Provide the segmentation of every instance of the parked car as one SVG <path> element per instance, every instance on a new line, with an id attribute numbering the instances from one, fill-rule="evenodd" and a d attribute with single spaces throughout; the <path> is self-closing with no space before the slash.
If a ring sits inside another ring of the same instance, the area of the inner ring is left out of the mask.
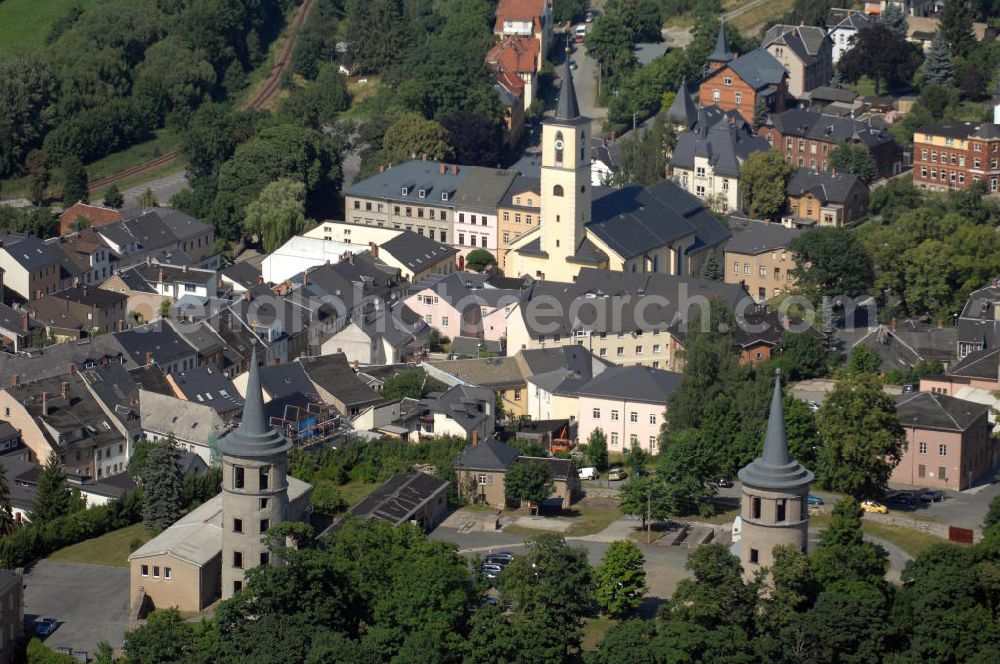
<path id="1" fill-rule="evenodd" d="M 888 502 L 900 505 L 910 505 L 916 502 L 916 497 L 913 492 L 905 491 L 901 491 L 889 495 L 886 500 Z"/>
<path id="2" fill-rule="evenodd" d="M 503 551 L 490 554 L 489 555 L 494 558 L 505 560 L 508 564 L 513 561 L 515 557 L 513 553 L 506 551 Z"/>
<path id="3" fill-rule="evenodd" d="M 574 60 L 570 60 L 569 63 L 569 69 L 572 70 L 576 70 L 578 67 L 577 62 Z"/>
<path id="4" fill-rule="evenodd" d="M 861 503 L 861 509 L 866 512 L 880 514 L 888 514 L 888 508 L 884 505 L 876 501 L 866 500 Z"/>
<path id="5" fill-rule="evenodd" d="M 735 485 L 729 478 L 725 477 L 720 477 L 717 481 L 717 486 L 721 488 L 731 488 Z"/>
<path id="6" fill-rule="evenodd" d="M 807 505 L 813 506 L 817 506 L 825 504 L 823 499 L 810 493 L 807 497 Z"/>
<path id="7" fill-rule="evenodd" d="M 811 411 L 815 412 L 819 410 L 820 408 L 820 404 L 813 400 L 809 400 L 808 405 Z"/>
<path id="8" fill-rule="evenodd" d="M 56 628 L 58 624 L 54 618 L 44 616 L 36 626 L 35 633 L 38 636 L 44 637 L 50 635 Z"/>
<path id="9" fill-rule="evenodd" d="M 591 23 L 595 20 L 595 16 L 593 11 L 587 11 L 585 17 L 585 22 L 587 23 Z"/>
<path id="10" fill-rule="evenodd" d="M 598 470 L 594 467 L 586 467 L 580 469 L 578 473 L 580 480 L 594 480 L 598 479 L 599 475 Z"/>
<path id="11" fill-rule="evenodd" d="M 944 493 L 939 490 L 924 490 L 919 495 L 919 500 L 923 502 L 939 502 L 944 500 Z"/>
<path id="12" fill-rule="evenodd" d="M 627 473 L 624 468 L 612 468 L 608 473 L 608 481 L 620 481 L 626 479 Z"/>
<path id="13" fill-rule="evenodd" d="M 503 571 L 503 567 L 496 564 L 486 563 L 482 566 L 481 570 L 483 577 L 490 581 L 495 581 Z"/>

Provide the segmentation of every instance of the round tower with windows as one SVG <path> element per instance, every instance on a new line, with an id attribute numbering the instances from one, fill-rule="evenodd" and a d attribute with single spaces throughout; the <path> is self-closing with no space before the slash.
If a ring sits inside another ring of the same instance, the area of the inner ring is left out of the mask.
<path id="1" fill-rule="evenodd" d="M 255 348 L 251 360 L 242 419 L 239 427 L 220 439 L 218 445 L 222 458 L 222 598 L 228 598 L 243 588 L 246 570 L 260 565 L 281 564 L 278 559 L 273 560 L 263 538 L 269 527 L 286 520 L 288 511 L 287 472 L 287 453 L 292 444 L 277 430 L 268 424 L 264 409 L 263 397 Z"/>
<path id="2" fill-rule="evenodd" d="M 790 457 L 786 438 L 780 370 L 776 375 L 764 446 L 762 455 L 740 470 L 739 477 L 742 483 L 741 510 L 742 535 L 740 545 L 740 556 L 745 578 L 752 578 L 760 568 L 772 566 L 773 561 L 773 547 L 781 545 L 791 545 L 805 554 L 808 544 L 808 495 L 813 473 Z"/>

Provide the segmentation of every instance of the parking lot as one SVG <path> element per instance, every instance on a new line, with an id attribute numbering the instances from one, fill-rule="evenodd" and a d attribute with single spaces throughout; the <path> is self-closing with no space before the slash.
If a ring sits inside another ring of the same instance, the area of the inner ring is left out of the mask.
<path id="1" fill-rule="evenodd" d="M 25 575 L 25 615 L 27 622 L 46 617 L 54 618 L 59 625 L 44 641 L 52 649 L 67 647 L 75 651 L 84 651 L 93 657 L 100 642 L 105 641 L 117 650 L 121 647 L 128 621 L 129 589 L 129 572 L 127 568 L 47 561 L 43 560 L 35 564 Z"/>

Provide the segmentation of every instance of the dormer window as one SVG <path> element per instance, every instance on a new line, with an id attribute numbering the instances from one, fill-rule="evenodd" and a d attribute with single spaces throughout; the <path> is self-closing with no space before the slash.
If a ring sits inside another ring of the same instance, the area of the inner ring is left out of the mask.
<path id="1" fill-rule="evenodd" d="M 442 192 L 441 196 L 441 200 L 444 201 L 448 201 L 449 197 L 448 192 Z"/>
<path id="2" fill-rule="evenodd" d="M 425 198 L 426 193 L 424 189 L 420 189 L 419 191 L 418 189 L 418 198 L 423 199 Z"/>

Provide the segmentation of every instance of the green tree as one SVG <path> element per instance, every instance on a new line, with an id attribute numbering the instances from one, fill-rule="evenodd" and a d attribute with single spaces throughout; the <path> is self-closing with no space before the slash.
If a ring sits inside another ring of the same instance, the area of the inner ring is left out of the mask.
<path id="1" fill-rule="evenodd" d="M 633 618 L 613 625 L 598 644 L 596 650 L 584 652 L 584 663 L 589 664 L 657 664 L 662 662 L 655 638 L 657 634 L 656 624 L 648 620 Z"/>
<path id="2" fill-rule="evenodd" d="M 919 48 L 907 42 L 905 36 L 897 34 L 881 23 L 875 23 L 873 26 L 859 30 L 855 36 L 852 48 L 843 54 L 837 65 L 845 80 L 853 83 L 858 81 L 861 76 L 868 76 L 874 82 L 876 95 L 880 95 L 882 82 L 884 79 L 890 88 L 909 83 L 921 60 Z"/>
<path id="3" fill-rule="evenodd" d="M 594 590 L 594 599 L 603 612 L 611 617 L 616 618 L 631 614 L 638 609 L 647 590 L 645 580 L 646 574 L 644 566 L 645 558 L 638 546 L 630 540 L 620 540 L 611 543 L 605 553 L 600 564 L 593 570 Z"/>
<path id="4" fill-rule="evenodd" d="M 845 229 L 825 227 L 811 229 L 793 239 L 790 244 L 796 267 L 791 271 L 798 288 L 815 302 L 819 302 L 822 297 L 855 296 L 868 292 L 874 280 L 874 270 L 871 258 L 855 234 Z"/>
<path id="5" fill-rule="evenodd" d="M 754 106 L 752 122 L 755 129 L 762 126 L 766 123 L 770 111 L 766 97 L 762 95 L 757 95 Z"/>
<path id="6" fill-rule="evenodd" d="M 829 155 L 828 169 L 832 171 L 854 174 L 866 184 L 872 182 L 877 174 L 875 162 L 870 153 L 863 145 L 850 143 L 845 140 L 832 150 Z"/>
<path id="7" fill-rule="evenodd" d="M 495 167 L 500 163 L 502 148 L 502 134 L 500 125 L 482 114 L 458 111 L 444 116 L 440 124 L 446 131 L 454 159 L 458 164 Z"/>
<path id="8" fill-rule="evenodd" d="M 382 389 L 382 394 L 385 399 L 390 400 L 405 398 L 418 399 L 425 397 L 430 392 L 436 391 L 443 386 L 440 382 L 430 377 L 421 369 L 415 368 L 401 371 L 386 379 Z"/>
<path id="9" fill-rule="evenodd" d="M 425 119 L 417 114 L 411 113 L 403 116 L 387 129 L 383 141 L 383 158 L 390 163 L 397 164 L 413 159 L 421 159 L 425 154 L 428 159 L 439 160 L 451 159 L 452 149 L 448 141 L 448 132 L 442 125 L 434 121 Z"/>
<path id="10" fill-rule="evenodd" d="M 152 208 L 160 206 L 157 198 L 151 188 L 148 188 L 138 196 L 136 203 L 139 208 Z"/>
<path id="11" fill-rule="evenodd" d="M 640 471 L 644 471 L 646 466 L 650 459 L 650 454 L 641 448 L 638 443 L 634 443 L 630 447 L 624 454 L 624 464 L 634 472 Z"/>
<path id="12" fill-rule="evenodd" d="M 785 189 L 796 168 L 779 152 L 773 149 L 751 153 L 740 169 L 741 188 L 744 192 L 743 208 L 754 218 L 767 219 L 776 219 L 783 208 L 786 200 Z"/>
<path id="13" fill-rule="evenodd" d="M 786 331 L 782 336 L 778 349 L 777 364 L 783 369 L 788 380 L 793 381 L 814 378 L 826 374 L 827 354 L 821 341 L 815 336 L 807 332 L 798 332 Z"/>
<path id="14" fill-rule="evenodd" d="M 496 259 L 490 252 L 484 249 L 476 249 L 469 252 L 466 258 L 465 264 L 468 269 L 479 272 L 483 272 L 488 267 L 496 264 Z"/>
<path id="15" fill-rule="evenodd" d="M 984 529 L 989 528 L 999 523 L 1000 523 L 1000 495 L 997 495 L 990 503 L 986 516 L 984 517 L 983 526 Z"/>
<path id="16" fill-rule="evenodd" d="M 808 468 L 815 468 L 817 444 L 816 418 L 814 413 L 806 402 L 787 395 L 784 405 L 786 436 L 790 455 Z"/>
<path id="17" fill-rule="evenodd" d="M 642 522 L 641 527 L 649 533 L 653 522 L 662 521 L 674 514 L 684 512 L 677 512 L 672 509 L 675 504 L 672 500 L 673 496 L 668 490 L 666 485 L 658 475 L 650 475 L 632 478 L 619 489 L 619 509 L 622 514 L 640 517 Z"/>
<path id="18" fill-rule="evenodd" d="M 555 23 L 564 23 L 571 22 L 583 16 L 587 9 L 588 5 L 586 0 L 554 0 L 552 4 L 552 18 Z"/>
<path id="19" fill-rule="evenodd" d="M 904 449 L 905 439 L 893 398 L 884 392 L 879 377 L 871 374 L 859 374 L 838 381 L 818 413 L 818 429 L 819 449 L 817 475 L 825 488 L 861 498 L 877 498 L 885 492 L 891 472 L 899 462 Z"/>
<path id="20" fill-rule="evenodd" d="M 70 156 L 64 159 L 62 163 L 62 199 L 64 207 L 68 207 L 78 202 L 89 202 L 88 178 L 82 163 L 78 158 Z"/>
<path id="21" fill-rule="evenodd" d="M 923 68 L 925 82 L 945 86 L 951 86 L 954 82 L 955 73 L 951 54 L 943 30 L 938 30 L 935 34 L 930 48 L 925 57 Z"/>
<path id="22" fill-rule="evenodd" d="M 179 451 L 173 437 L 153 443 L 149 451 L 144 474 L 142 478 L 143 500 L 143 523 L 150 529 L 163 529 L 169 527 L 179 518 L 181 507 L 182 477 L 179 462 Z"/>
<path id="23" fill-rule="evenodd" d="M 904 9 L 901 5 L 893 4 L 888 4 L 881 14 L 880 19 L 881 23 L 896 35 L 905 38 L 907 35 L 908 19 Z"/>
<path id="24" fill-rule="evenodd" d="M 821 532 L 818 545 L 812 556 L 812 565 L 817 580 L 822 587 L 829 588 L 838 583 L 846 582 L 885 583 L 883 578 L 888 566 L 888 561 L 874 545 L 864 539 L 861 527 L 863 513 L 857 501 L 852 498 L 843 498 L 834 505 L 830 524 Z"/>
<path id="25" fill-rule="evenodd" d="M 508 501 L 522 501 L 530 503 L 538 503 L 550 496 L 554 489 L 552 474 L 548 466 L 540 462 L 533 461 L 525 463 L 515 463 L 511 469 L 507 471 L 504 478 L 505 494 Z"/>
<path id="26" fill-rule="evenodd" d="M 244 236 L 255 236 L 259 238 L 266 254 L 274 252 L 292 237 L 304 230 L 305 183 L 283 178 L 266 185 L 257 198 L 246 207 Z"/>
<path id="27" fill-rule="evenodd" d="M 346 77 L 341 74 L 332 66 L 325 66 L 320 71 L 315 81 L 294 89 L 291 95 L 282 101 L 279 108 L 279 117 L 286 121 L 321 131 L 336 120 L 340 113 L 349 108 L 351 99 L 347 86 Z"/>
<path id="28" fill-rule="evenodd" d="M 405 3 L 400 0 L 374 0 L 370 2 L 350 3 L 347 18 L 347 29 L 345 34 L 351 35 L 350 46 L 347 53 L 348 61 L 354 65 L 358 74 L 362 75 L 379 73 L 392 64 L 403 60 L 409 50 L 417 41 L 417 30 L 422 29 L 422 25 L 411 20 L 413 16 L 408 16 Z"/>
<path id="29" fill-rule="evenodd" d="M 180 149 L 187 162 L 189 172 L 194 180 L 217 173 L 224 162 L 233 156 L 237 146 L 254 135 L 257 117 L 255 112 L 238 113 L 228 106 L 215 103 L 202 104 L 193 114 L 189 124 L 180 136 Z"/>
<path id="30" fill-rule="evenodd" d="M 663 483 L 664 489 L 661 505 L 665 513 L 679 515 L 698 513 L 707 515 L 715 511 L 709 501 L 715 494 L 715 484 L 722 472 L 718 458 L 718 450 L 712 449 L 705 435 L 692 428 L 679 433 L 671 435 L 665 445 L 661 445 L 661 450 L 657 462 L 656 477 Z"/>
<path id="31" fill-rule="evenodd" d="M 809 609 L 815 600 L 818 592 L 818 587 L 809 559 L 805 553 L 790 545 L 780 545 L 773 548 L 773 564 L 769 571 L 773 587 L 770 593 L 762 599 L 762 612 L 760 618 L 762 634 L 778 634 L 794 623 L 797 617 Z"/>
<path id="32" fill-rule="evenodd" d="M 879 368 L 881 364 L 881 357 L 866 343 L 861 343 L 851 349 L 850 356 L 845 371 L 846 375 L 870 374 L 875 375 L 879 373 Z"/>
<path id="33" fill-rule="evenodd" d="M 51 174 L 45 154 L 40 150 L 32 150 L 28 155 L 26 162 L 26 166 L 31 183 L 31 195 L 32 201 L 36 206 L 41 205 L 45 197 L 45 192 L 51 178 Z"/>
<path id="34" fill-rule="evenodd" d="M 645 185 L 651 185 L 661 181 L 667 176 L 668 157 L 676 146 L 677 134 L 673 125 L 667 121 L 664 113 L 660 113 L 649 128 L 642 128 L 622 139 L 619 144 L 619 172 L 615 174 L 613 183 L 622 185 L 637 183 Z"/>
<path id="35" fill-rule="evenodd" d="M 703 265 L 699 276 L 703 279 L 714 281 L 722 281 L 724 277 L 723 271 L 715 252 L 709 252 Z"/>
<path id="36" fill-rule="evenodd" d="M 602 429 L 598 427 L 594 429 L 588 437 L 587 443 L 586 456 L 588 462 L 594 466 L 598 471 L 603 472 L 607 470 L 609 462 L 608 455 L 608 449 L 606 437 Z"/>
<path id="37" fill-rule="evenodd" d="M 0 466 L 0 538 L 10 535 L 16 527 L 11 504 L 10 494 L 10 490 L 7 478 L 6 469 L 4 466 Z"/>
<path id="38" fill-rule="evenodd" d="M 13 174 L 35 148 L 41 145 L 43 136 L 58 120 L 56 104 L 59 92 L 60 81 L 47 59 L 37 55 L 4 58 L 0 63 L 0 177 Z"/>
<path id="39" fill-rule="evenodd" d="M 196 625 L 185 620 L 176 608 L 165 608 L 151 613 L 144 624 L 126 634 L 123 646 L 128 664 L 158 664 L 164 662 L 181 661 L 196 649 L 197 641 Z"/>
<path id="40" fill-rule="evenodd" d="M 36 522 L 48 522 L 76 511 L 80 507 L 79 500 L 69 485 L 63 472 L 58 458 L 53 452 L 48 458 L 38 477 L 37 490 L 31 510 L 31 521 Z"/>
<path id="41" fill-rule="evenodd" d="M 110 208 L 119 209 L 124 206 L 124 196 L 120 191 L 116 184 L 111 184 L 105 192 L 103 199 L 103 205 Z"/>
<path id="42" fill-rule="evenodd" d="M 945 0 L 941 15 L 939 32 L 954 57 L 962 57 L 967 55 L 971 47 L 976 41 L 972 28 L 973 20 L 972 14 L 969 9 L 967 0 Z"/>
<path id="43" fill-rule="evenodd" d="M 27 664 L 73 664 L 78 661 L 73 655 L 64 653 L 59 653 L 46 646 L 36 637 L 32 637 L 27 645 L 25 655 Z"/>

